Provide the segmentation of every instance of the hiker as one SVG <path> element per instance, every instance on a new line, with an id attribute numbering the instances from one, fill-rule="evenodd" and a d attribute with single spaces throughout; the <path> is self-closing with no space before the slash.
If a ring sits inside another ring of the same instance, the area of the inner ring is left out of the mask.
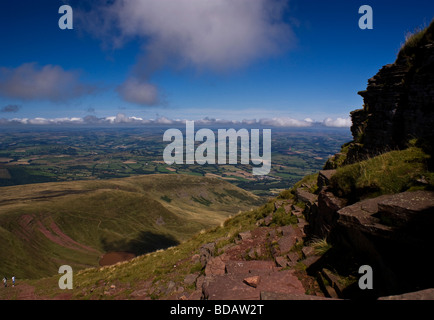
<path id="1" fill-rule="evenodd" d="M 11 276 L 13 277 L 11 278 L 12 280 L 12 284 L 14 288 L 15 286 L 15 276 Z"/>
<path id="2" fill-rule="evenodd" d="M 7 278 L 5 277 L 3 278 L 4 286 L 5 287 L 7 287 Z"/>

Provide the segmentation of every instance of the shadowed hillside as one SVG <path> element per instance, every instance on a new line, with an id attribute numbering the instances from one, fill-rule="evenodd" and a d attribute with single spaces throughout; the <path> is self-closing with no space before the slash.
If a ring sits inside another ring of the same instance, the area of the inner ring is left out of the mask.
<path id="1" fill-rule="evenodd" d="M 63 183 L 50 183 L 2 188 L 0 198 L 0 274 L 13 274 L 20 278 L 34 278 L 54 274 L 60 265 L 68 264 L 77 269 L 96 266 L 102 254 L 113 251 L 129 252 L 138 255 L 175 245 L 187 239 L 202 229 L 217 225 L 229 216 L 261 203 L 257 197 L 247 192 L 219 179 L 178 175 L 174 176 L 160 175 L 152 175 L 104 181 L 87 181 Z"/>

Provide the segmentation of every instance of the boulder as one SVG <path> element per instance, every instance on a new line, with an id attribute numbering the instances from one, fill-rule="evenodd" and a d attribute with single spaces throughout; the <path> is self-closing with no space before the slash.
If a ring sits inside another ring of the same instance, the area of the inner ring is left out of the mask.
<path id="1" fill-rule="evenodd" d="M 318 196 L 314 194 L 300 188 L 299 187 L 296 191 L 296 196 L 299 201 L 303 202 L 307 205 L 311 206 L 317 201 L 318 197 Z"/>
<path id="2" fill-rule="evenodd" d="M 251 259 L 256 259 L 262 255 L 262 250 L 260 246 L 252 248 L 251 248 L 247 254 L 247 257 Z"/>
<path id="3" fill-rule="evenodd" d="M 235 261 L 231 260 L 226 262 L 226 272 L 229 274 L 246 274 L 258 271 L 273 271 L 275 268 L 275 263 L 272 261 L 261 260 L 241 261 Z"/>
<path id="4" fill-rule="evenodd" d="M 253 277 L 248 277 L 243 280 L 243 282 L 250 286 L 254 288 L 257 288 L 260 282 L 261 278 L 260 276 L 251 276 Z"/>
<path id="5" fill-rule="evenodd" d="M 294 235 L 292 235 L 282 236 L 278 241 L 279 249 L 281 254 L 288 253 L 297 242 L 297 238 L 294 233 Z"/>
<path id="6" fill-rule="evenodd" d="M 421 286 L 434 286 L 434 276 L 432 272 L 433 265 L 430 256 L 426 254 L 426 250 L 434 245 L 434 240 L 431 234 L 434 223 L 434 193 L 429 191 L 417 191 L 390 195 L 385 195 L 375 198 L 361 201 L 338 211 L 338 222 L 339 234 L 342 239 L 355 254 L 364 256 L 376 271 L 377 279 L 381 279 L 381 284 L 377 283 L 377 288 L 383 290 L 381 293 L 392 294 L 400 290 L 410 291 Z M 417 257 L 417 263 L 412 259 L 402 259 L 409 255 Z M 406 279 L 404 288 L 399 279 Z"/>
<path id="7" fill-rule="evenodd" d="M 200 261 L 202 265 L 202 267 L 205 267 L 209 259 L 214 256 L 215 248 L 215 243 L 207 243 L 209 244 L 202 245 L 199 250 Z"/>
<path id="8" fill-rule="evenodd" d="M 336 173 L 336 170 L 323 170 L 319 172 L 317 183 L 318 187 L 320 190 L 330 185 L 330 181 L 332 176 Z"/>
<path id="9" fill-rule="evenodd" d="M 301 282 L 294 274 L 294 270 L 286 270 L 278 272 L 263 272 L 260 274 L 252 274 L 250 277 L 260 276 L 260 280 L 257 284 L 256 288 L 246 284 L 244 281 L 246 278 L 245 274 L 227 274 L 208 278 L 204 285 L 204 298 L 210 300 L 260 300 L 262 291 L 285 294 L 304 294 L 305 290 Z"/>
<path id="10" fill-rule="evenodd" d="M 252 238 L 251 232 L 250 231 L 246 231 L 246 232 L 239 233 L 238 238 L 240 239 L 238 240 L 244 241 Z"/>
<path id="11" fill-rule="evenodd" d="M 312 255 L 300 261 L 302 264 L 306 266 L 306 268 L 310 268 L 312 266 L 321 259 L 321 256 L 316 255 Z"/>
<path id="12" fill-rule="evenodd" d="M 279 256 L 275 258 L 276 265 L 283 268 L 288 266 L 288 260 L 281 256 Z"/>
<path id="13" fill-rule="evenodd" d="M 338 223 L 348 230 L 357 230 L 373 236 L 403 241 L 410 241 L 420 239 L 426 239 L 430 238 L 430 231 L 434 221 L 434 192 L 428 191 L 417 191 L 413 192 L 407 192 L 391 195 L 384 195 L 376 198 L 364 200 L 350 206 L 344 208 L 338 211 Z"/>
<path id="14" fill-rule="evenodd" d="M 392 228 L 381 223 L 380 219 L 376 216 L 378 212 L 378 206 L 380 202 L 390 198 L 389 194 L 375 198 L 364 200 L 343 208 L 337 212 L 338 216 L 338 224 L 343 227 L 351 233 L 353 231 L 358 231 L 381 237 L 392 237 L 393 235 Z"/>
<path id="15" fill-rule="evenodd" d="M 247 285 L 243 281 L 245 277 L 243 274 L 227 274 L 223 275 L 215 276 L 211 277 L 207 277 L 203 285 L 203 298 L 207 300 L 259 300 L 259 294 L 257 289 Z"/>
<path id="16" fill-rule="evenodd" d="M 428 191 L 417 191 L 413 192 L 405 192 L 390 196 L 378 203 L 378 210 L 381 214 L 382 218 L 390 221 L 393 225 L 401 227 L 413 222 L 413 220 L 422 225 L 426 223 L 431 224 L 434 220 L 434 192 Z"/>
<path id="17" fill-rule="evenodd" d="M 308 215 L 309 229 L 309 233 L 320 238 L 323 238 L 327 236 L 336 224 L 338 217 L 337 211 L 346 206 L 347 201 L 334 195 L 331 191 L 327 189 L 323 189 L 318 196 L 318 201 L 317 210 L 312 210 L 310 215 Z"/>
<path id="18" fill-rule="evenodd" d="M 430 288 L 432 289 L 428 289 L 414 292 L 397 295 L 381 297 L 377 299 L 380 300 L 434 300 L 434 289 Z"/>
<path id="19" fill-rule="evenodd" d="M 222 260 L 220 256 L 219 257 L 211 258 L 208 262 L 205 269 L 205 274 L 206 276 L 215 275 L 221 275 L 225 273 L 226 266 L 224 262 Z"/>
<path id="20" fill-rule="evenodd" d="M 192 284 L 195 283 L 200 274 L 198 272 L 196 273 L 187 275 L 184 279 L 184 284 L 187 285 L 187 286 Z"/>
<path id="21" fill-rule="evenodd" d="M 310 256 L 316 255 L 315 254 L 315 249 L 313 247 L 309 246 L 304 246 L 302 249 L 303 256 L 306 258 Z"/>
<path id="22" fill-rule="evenodd" d="M 287 254 L 287 257 L 289 261 L 288 260 L 288 265 L 291 266 L 295 266 L 297 263 L 299 259 L 299 255 L 295 252 L 291 252 Z"/>
<path id="23" fill-rule="evenodd" d="M 196 280 L 196 289 L 201 290 L 202 290 L 202 288 L 206 278 L 204 275 L 200 275 Z"/>

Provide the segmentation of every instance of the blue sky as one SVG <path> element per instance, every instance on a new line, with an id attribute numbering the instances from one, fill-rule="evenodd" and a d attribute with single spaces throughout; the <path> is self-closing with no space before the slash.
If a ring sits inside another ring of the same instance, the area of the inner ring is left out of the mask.
<path id="1" fill-rule="evenodd" d="M 357 92 L 366 89 L 367 80 L 376 74 L 383 65 L 393 63 L 406 33 L 420 26 L 429 24 L 434 16 L 434 2 L 425 0 L 399 1 L 374 0 L 370 1 L 234 0 L 124 0 L 104 1 L 57 0 L 23 1 L 0 1 L 0 118 L 11 119 L 67 119 L 91 116 L 98 118 L 115 117 L 118 113 L 136 119 L 153 119 L 157 118 L 199 120 L 207 117 L 230 120 L 257 119 L 286 119 L 283 123 L 296 124 L 307 118 L 320 122 L 327 118 L 336 119 L 348 119 L 350 111 L 360 108 L 364 102 Z M 69 4 L 74 11 L 74 30 L 62 30 L 58 27 L 59 7 L 63 4 Z M 362 30 L 358 27 L 359 7 L 366 4 L 373 8 L 374 30 Z"/>

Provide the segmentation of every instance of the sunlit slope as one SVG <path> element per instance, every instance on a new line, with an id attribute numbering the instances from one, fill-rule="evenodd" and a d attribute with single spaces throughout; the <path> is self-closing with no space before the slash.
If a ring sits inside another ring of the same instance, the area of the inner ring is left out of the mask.
<path id="1" fill-rule="evenodd" d="M 0 188 L 0 274 L 14 275 L 21 278 L 34 278 L 54 274 L 62 264 L 68 264 L 77 269 L 97 265 L 102 254 L 111 251 L 126 251 L 139 254 L 174 245 L 187 239 L 202 229 L 219 224 L 230 215 L 253 207 L 261 203 L 257 197 L 220 179 L 183 175 L 148 175 L 121 179 L 38 184 Z"/>

